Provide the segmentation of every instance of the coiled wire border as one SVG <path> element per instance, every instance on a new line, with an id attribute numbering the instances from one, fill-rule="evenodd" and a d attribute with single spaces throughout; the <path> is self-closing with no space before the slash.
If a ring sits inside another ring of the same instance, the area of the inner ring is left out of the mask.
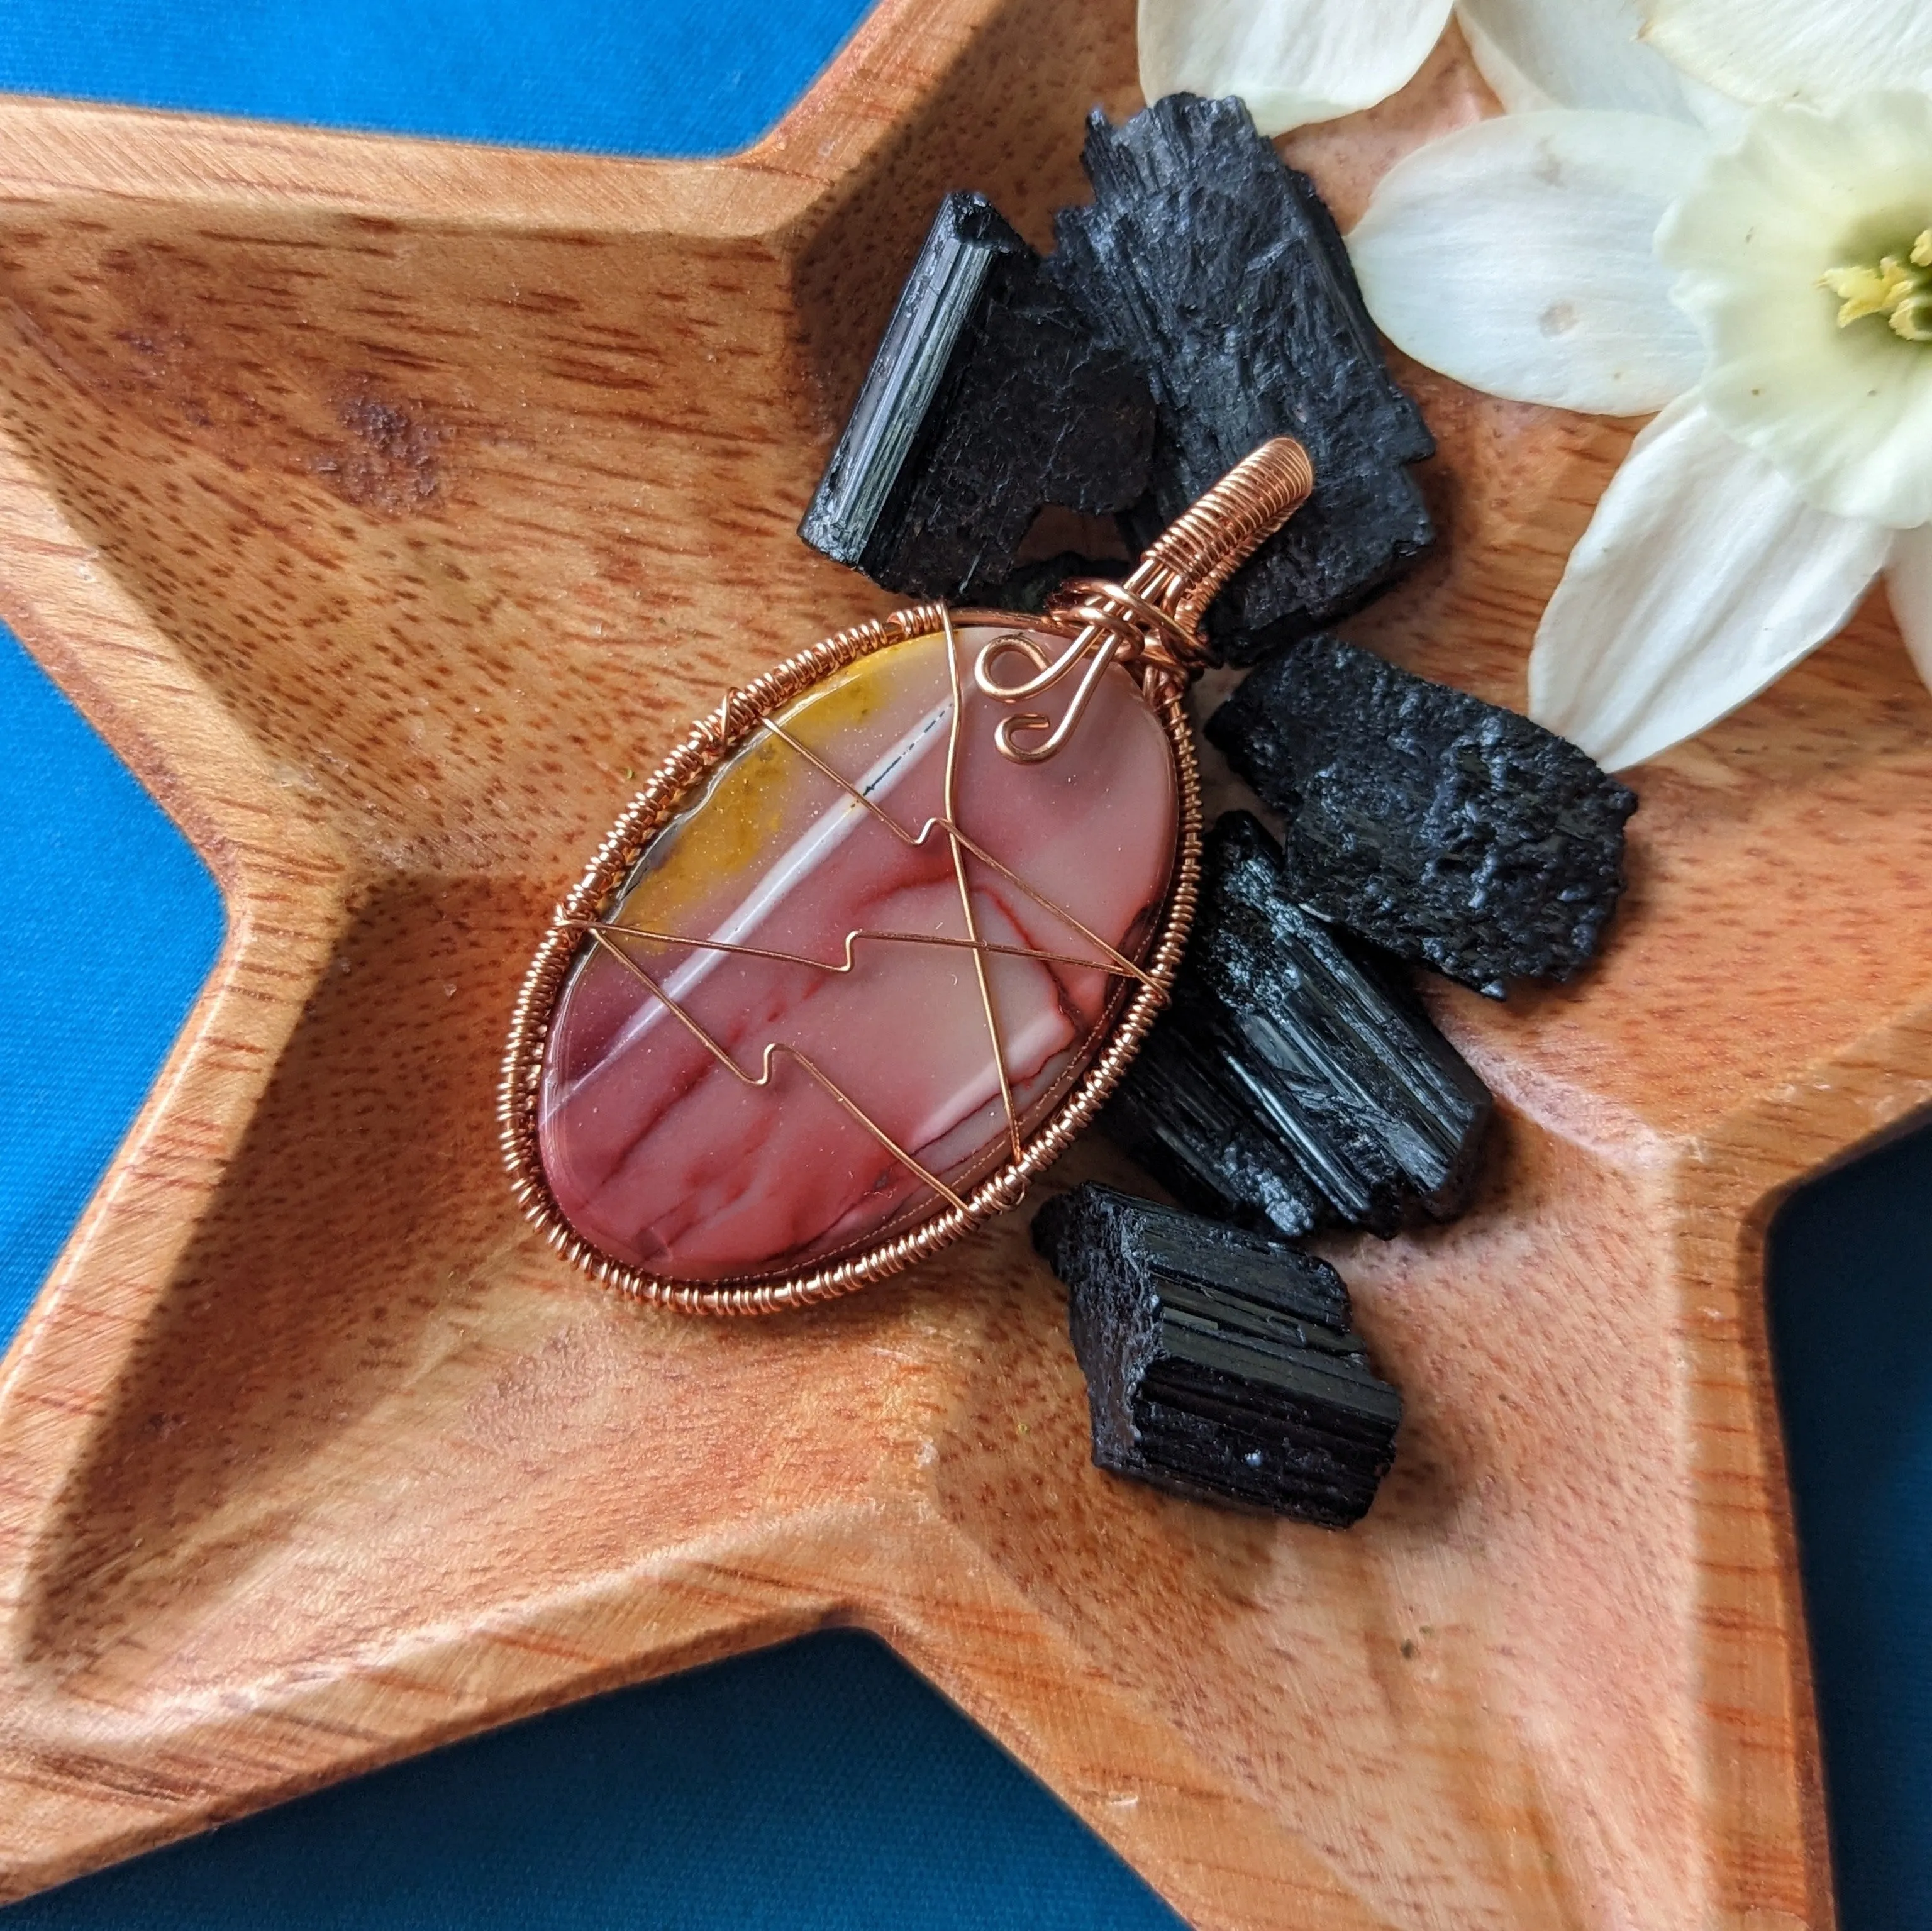
<path id="1" fill-rule="evenodd" d="M 646 1303 L 693 1314 L 745 1317 L 808 1306 L 855 1291 L 926 1258 L 1023 1198 L 1031 1180 L 1056 1159 L 1100 1108 L 1135 1056 L 1171 988 L 1192 921 L 1198 889 L 1202 794 L 1192 730 L 1178 694 L 1171 690 L 1153 706 L 1174 754 L 1180 814 L 1175 865 L 1148 958 L 1100 1054 L 1059 1107 L 1025 1142 L 1023 1153 L 984 1180 L 962 1208 L 947 1207 L 914 1228 L 838 1260 L 796 1273 L 720 1284 L 656 1276 L 631 1267 L 584 1239 L 563 1217 L 548 1186 L 538 1154 L 536 1117 L 544 1046 L 556 1004 L 583 936 L 583 921 L 600 917 L 650 841 L 692 791 L 747 739 L 760 721 L 835 671 L 872 652 L 940 629 L 942 605 L 930 601 L 844 631 L 776 666 L 747 687 L 729 691 L 716 712 L 700 720 L 621 815 L 570 895 L 557 907 L 524 980 L 513 1015 L 497 1101 L 501 1144 L 516 1201 L 552 1249 L 598 1282 Z M 953 613 L 955 624 L 1078 634 L 1077 622 L 969 609 Z"/>

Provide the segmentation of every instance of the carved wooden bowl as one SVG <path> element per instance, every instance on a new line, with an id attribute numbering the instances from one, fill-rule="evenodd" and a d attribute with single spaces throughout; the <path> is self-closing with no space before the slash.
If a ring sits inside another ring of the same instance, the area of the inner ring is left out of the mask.
<path id="1" fill-rule="evenodd" d="M 26 102 L 0 107 L 0 610 L 190 835 L 220 880 L 231 924 L 220 963 L 139 1123 L 7 1359 L 0 1426 L 0 1842 L 15 1893 L 512 1716 L 838 1621 L 876 1630 L 1203 1927 L 1816 1928 L 1832 1916 L 1803 1633 L 1760 1293 L 1765 1222 L 1792 1182 L 1932 1100 L 1932 702 L 1910 673 L 1881 601 L 1772 694 L 1638 775 L 1630 894 L 1600 970 L 1499 1008 L 1442 988 L 1438 1015 L 1502 1100 L 1490 1191 L 1463 1222 L 1425 1237 L 1336 1244 L 1376 1354 L 1411 1405 L 1396 1468 L 1368 1522 L 1346 1535 L 1219 1514 L 1096 1473 L 1060 1295 L 1015 1215 L 913 1274 L 821 1312 L 747 1326 L 692 1322 L 604 1296 L 545 1250 L 511 1204 L 495 1147 L 492 1088 L 515 984 L 551 906 L 632 786 L 727 685 L 892 601 L 803 547 L 794 528 L 938 195 L 976 186 L 1043 244 L 1051 208 L 1076 197 L 1081 115 L 1137 106 L 1126 0 L 890 0 L 770 138 L 730 161 L 649 163 L 376 139 Z M 1402 663 L 1516 704 L 1533 622 L 1628 429 L 1486 400 L 1406 370 L 1442 444 L 1428 481 L 1446 537 L 1435 560 L 1349 628 Z M 1424 135 L 1492 106 L 1452 46 L 1394 102 L 1291 143 L 1349 221 L 1377 172 Z"/>

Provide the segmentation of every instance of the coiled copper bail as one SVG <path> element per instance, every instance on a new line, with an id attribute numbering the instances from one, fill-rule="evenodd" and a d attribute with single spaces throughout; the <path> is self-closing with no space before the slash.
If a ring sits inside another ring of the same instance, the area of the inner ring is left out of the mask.
<path id="1" fill-rule="evenodd" d="M 1000 752 L 1016 763 L 1039 763 L 1052 757 L 1069 739 L 1106 669 L 1118 663 L 1136 676 L 1148 701 L 1159 707 L 1180 692 L 1205 660 L 1208 649 L 1200 626 L 1208 607 L 1238 568 L 1308 499 L 1315 476 L 1306 450 L 1294 439 L 1280 436 L 1259 446 L 1183 514 L 1147 550 L 1123 583 L 1089 578 L 1069 579 L 1048 600 L 1043 616 L 1046 626 L 1072 637 L 1064 652 L 1048 662 L 1036 646 L 1016 633 L 996 638 L 982 649 L 974 664 L 974 682 L 986 695 L 1007 703 L 1021 703 L 1058 683 L 1091 653 L 1072 699 L 1058 725 L 1040 712 L 1018 712 L 1002 721 L 994 735 Z M 1032 665 L 1034 673 L 1010 685 L 998 681 L 994 667 L 1010 653 L 1020 655 Z"/>

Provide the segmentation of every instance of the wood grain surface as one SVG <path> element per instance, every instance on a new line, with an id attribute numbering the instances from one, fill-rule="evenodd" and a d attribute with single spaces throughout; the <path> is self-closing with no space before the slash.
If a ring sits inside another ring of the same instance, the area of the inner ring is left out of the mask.
<path id="1" fill-rule="evenodd" d="M 550 907 L 632 786 L 726 685 L 892 601 L 803 547 L 794 529 L 938 194 L 977 187 L 1042 242 L 1052 207 L 1078 197 L 1081 115 L 1136 106 L 1128 0 L 889 0 L 773 135 L 728 161 L 649 163 L 332 135 L 42 103 L 0 103 L 0 610 L 206 856 L 229 908 L 220 961 L 141 1117 L 8 1357 L 0 1388 L 0 1864 L 10 1895 L 519 1714 L 840 1621 L 872 1628 L 1045 1780 L 1201 1927 L 1640 1927 L 1646 1931 L 1822 1931 L 1832 1917 L 1803 1633 L 1761 1300 L 1765 1223 L 1793 1180 L 1932 1102 L 1932 701 L 1910 673 L 1882 601 L 1766 698 L 1637 775 L 1630 894 L 1599 970 L 1500 1007 L 1438 987 L 1440 1020 L 1498 1091 L 1502 1113 L 1486 1194 L 1460 1225 L 1418 1237 L 1333 1243 L 1378 1360 L 1410 1403 L 1396 1471 L 1366 1524 L 1343 1536 L 1214 1513 L 1096 1472 L 1060 1294 L 1014 1215 L 911 1276 L 816 1314 L 721 1327 L 605 1297 L 544 1252 L 512 1207 L 495 1150 L 491 1092 L 514 985 Z M 1426 477 L 1444 542 L 1351 634 L 1426 673 L 1518 704 L 1534 620 L 1630 429 L 1486 400 L 1407 369 L 1442 446 Z M 1453 40 L 1397 100 L 1288 144 L 1351 220 L 1378 170 L 1426 133 L 1495 109 Z M 101 908 L 75 907 L 76 992 Z M 1110 1170 L 1086 1144 L 1054 1181 Z"/>

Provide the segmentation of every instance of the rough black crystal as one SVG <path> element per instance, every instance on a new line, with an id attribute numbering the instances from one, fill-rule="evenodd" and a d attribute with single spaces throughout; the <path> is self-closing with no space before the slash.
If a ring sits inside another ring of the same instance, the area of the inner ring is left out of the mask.
<path id="1" fill-rule="evenodd" d="M 1083 162 L 1096 193 L 1093 205 L 1059 213 L 1051 271 L 1100 333 L 1147 370 L 1159 411 L 1150 498 L 1130 519 L 1142 545 L 1262 442 L 1280 433 L 1297 436 L 1310 451 L 1317 481 L 1312 499 L 1233 580 L 1210 617 L 1215 638 L 1232 661 L 1244 661 L 1275 640 L 1302 634 L 1357 607 L 1406 568 L 1432 541 L 1431 520 L 1406 465 L 1432 454 L 1434 445 L 1416 406 L 1389 375 L 1334 220 L 1306 177 L 1286 166 L 1238 101 L 1172 94 L 1116 128 L 1097 112 L 1090 118 Z"/>
<path id="2" fill-rule="evenodd" d="M 1250 814 L 1231 811 L 1217 822 L 1204 844 L 1201 895 L 1188 951 L 1171 1000 L 1101 1117 L 1101 1125 L 1147 1171 L 1189 1207 L 1268 1233 L 1293 1237 L 1321 1220 L 1341 1221 L 1386 1236 L 1421 1215 L 1448 1219 L 1467 1206 L 1492 1103 L 1486 1087 L 1432 1024 L 1398 976 L 1402 967 L 1348 940 L 1297 904 L 1282 880 L 1280 849 Z"/>
<path id="3" fill-rule="evenodd" d="M 1069 577 L 1090 577 L 1115 582 L 1126 573 L 1126 565 L 1116 559 L 1097 560 L 1072 551 L 1062 552 L 1017 566 L 986 599 L 992 607 L 1001 610 L 1037 615 L 1043 611 L 1049 598 Z"/>
<path id="4" fill-rule="evenodd" d="M 1324 1262 L 1286 1246 L 1090 1183 L 1047 1204 L 1034 1222 L 1034 1245 L 1069 1288 L 1071 1339 L 1088 1386 L 1094 1462 L 1101 1468 L 1190 1496 L 1340 1528 L 1361 1518 L 1390 1464 L 1402 1406 L 1399 1393 L 1372 1373 L 1341 1278 Z"/>
<path id="5" fill-rule="evenodd" d="M 1298 1237 L 1335 1216 L 1305 1176 L 1292 1153 L 1234 1078 L 1216 1077 L 1216 1054 L 1171 1012 L 1156 1024 L 1101 1118 L 1102 1129 L 1180 1201 L 1196 1211 L 1286 1238 Z"/>
<path id="6" fill-rule="evenodd" d="M 1124 353 L 1100 341 L 1046 271 L 1040 259 L 982 196 L 948 196 L 907 281 L 848 421 L 800 529 L 807 542 L 902 593 L 965 598 L 985 595 L 1008 576 L 1016 550 L 1040 509 L 1051 503 L 1094 515 L 1124 510 L 1146 490 L 1154 411 L 1144 376 Z"/>
<path id="7" fill-rule="evenodd" d="M 1592 957 L 1623 888 L 1624 826 L 1637 800 L 1580 749 L 1520 715 L 1413 676 L 1334 637 L 1320 636 L 1280 650 L 1252 673 L 1209 720 L 1205 733 L 1258 795 L 1287 821 L 1286 873 L 1292 894 L 1322 916 L 1498 998 L 1512 976 L 1568 979 Z"/>

